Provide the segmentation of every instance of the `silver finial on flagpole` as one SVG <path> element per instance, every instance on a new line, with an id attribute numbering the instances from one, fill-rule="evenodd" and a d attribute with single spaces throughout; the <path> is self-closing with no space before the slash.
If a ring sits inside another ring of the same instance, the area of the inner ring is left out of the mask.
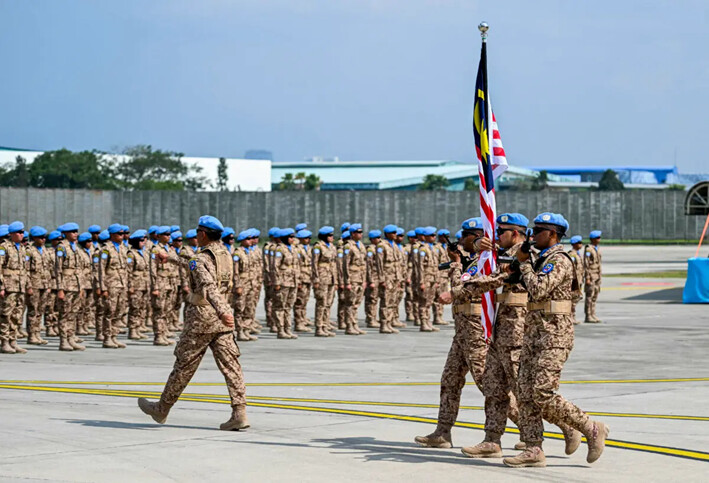
<path id="1" fill-rule="evenodd" d="M 487 32 L 489 29 L 489 25 L 484 21 L 478 25 L 478 29 L 480 30 L 482 39 L 484 41 L 486 41 L 487 37 Z"/>

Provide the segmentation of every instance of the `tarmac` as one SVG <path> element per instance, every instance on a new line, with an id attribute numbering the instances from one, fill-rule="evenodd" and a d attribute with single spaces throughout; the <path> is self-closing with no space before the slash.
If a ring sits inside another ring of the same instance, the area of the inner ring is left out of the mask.
<path id="1" fill-rule="evenodd" d="M 366 336 L 345 336 L 323 339 L 307 334 L 294 341 L 276 340 L 273 334 L 263 334 L 259 341 L 240 344 L 252 428 L 238 432 L 222 432 L 216 428 L 231 415 L 226 389 L 212 358 L 208 354 L 182 399 L 173 409 L 166 425 L 158 425 L 137 409 L 137 396 L 158 397 L 173 364 L 172 349 L 152 346 L 149 342 L 131 342 L 126 350 L 104 350 L 91 340 L 85 353 L 60 353 L 55 338 L 48 347 L 31 347 L 27 355 L 0 356 L 0 480 L 102 481 L 285 481 L 289 482 L 378 481 L 567 481 L 706 481 L 709 470 L 709 317 L 707 306 L 681 305 L 682 278 L 605 277 L 597 313 L 604 323 L 577 325 L 575 347 L 563 371 L 560 393 L 612 428 L 604 456 L 593 465 L 587 464 L 585 442 L 573 456 L 566 456 L 560 435 L 549 425 L 544 445 L 548 467 L 532 469 L 504 468 L 500 459 L 474 460 L 461 455 L 460 448 L 483 440 L 483 397 L 472 383 L 465 387 L 452 449 L 418 448 L 412 438 L 432 432 L 436 423 L 440 375 L 453 333 L 452 324 L 433 334 L 420 333 L 411 324 L 398 335 L 382 335 L 370 329 Z M 694 251 L 692 247 L 604 247 L 604 271 L 609 274 L 682 269 Z M 514 455 L 518 434 L 511 423 L 502 443 L 505 455 Z"/>

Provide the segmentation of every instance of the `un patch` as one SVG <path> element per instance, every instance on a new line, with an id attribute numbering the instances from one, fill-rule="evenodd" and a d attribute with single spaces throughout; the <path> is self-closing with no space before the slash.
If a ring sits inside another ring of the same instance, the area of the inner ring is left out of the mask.
<path id="1" fill-rule="evenodd" d="M 469 274 L 472 276 L 476 275 L 478 270 L 478 266 L 474 266 L 470 268 L 465 272 Z"/>
<path id="2" fill-rule="evenodd" d="M 4 256 L 6 255 L 6 251 L 4 249 L 0 249 L 0 256 Z"/>
<path id="3" fill-rule="evenodd" d="M 195 261 L 194 259 L 189 261 L 189 267 L 191 271 L 194 271 L 196 269 L 197 265 L 196 259 Z"/>
<path id="4" fill-rule="evenodd" d="M 542 269 L 542 273 L 546 274 L 550 273 L 553 269 L 554 268 L 554 264 L 550 263 L 547 263 Z"/>

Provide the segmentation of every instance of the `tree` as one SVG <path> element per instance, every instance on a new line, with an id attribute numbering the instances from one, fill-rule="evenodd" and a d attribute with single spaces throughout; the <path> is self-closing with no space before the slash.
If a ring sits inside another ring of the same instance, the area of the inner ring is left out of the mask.
<path id="1" fill-rule="evenodd" d="M 48 151 L 36 157 L 34 161 L 28 166 L 29 178 L 29 186 L 43 188 L 90 189 L 114 189 L 118 186 L 111 174 L 109 166 L 101 154 L 93 151 L 72 152 L 66 149 L 62 149 L 55 151 Z"/>
<path id="2" fill-rule="evenodd" d="M 598 185 L 598 189 L 604 191 L 613 191 L 622 190 L 625 188 L 623 183 L 618 177 L 616 171 L 609 169 L 604 172 Z"/>
<path id="3" fill-rule="evenodd" d="M 28 187 L 30 184 L 30 180 L 29 169 L 26 160 L 21 156 L 17 156 L 15 160 L 15 165 L 13 166 L 8 163 L 4 166 L 0 167 L 0 186 L 19 187 Z"/>
<path id="4" fill-rule="evenodd" d="M 292 173 L 285 173 L 282 177 L 279 186 L 279 190 L 294 190 L 296 185 L 295 186 L 295 181 Z"/>
<path id="5" fill-rule="evenodd" d="M 323 182 L 318 175 L 312 173 L 307 175 L 305 179 L 304 188 L 307 191 L 319 191 Z"/>
<path id="6" fill-rule="evenodd" d="M 450 182 L 445 176 L 433 174 L 429 174 L 424 177 L 423 183 L 417 188 L 420 190 L 434 191 L 443 190 L 450 185 Z"/>
<path id="7" fill-rule="evenodd" d="M 149 145 L 136 145 L 125 149 L 122 156 L 115 157 L 111 166 L 111 169 L 121 188 L 132 190 L 195 190 L 204 188 L 207 183 L 206 177 L 200 176 L 201 168 L 195 165 L 188 165 L 182 159 L 183 154 L 169 151 L 155 150 Z"/>
<path id="8" fill-rule="evenodd" d="M 532 180 L 530 187 L 531 190 L 538 191 L 545 190 L 548 186 L 548 173 L 546 170 L 542 170 L 536 178 Z"/>
<path id="9" fill-rule="evenodd" d="M 220 157 L 219 159 L 217 171 L 217 185 L 216 187 L 218 191 L 228 191 L 228 180 L 227 165 L 225 157 Z"/>
<path id="10" fill-rule="evenodd" d="M 294 178 L 295 182 L 295 188 L 301 190 L 305 189 L 306 173 L 304 172 L 300 172 L 296 174 Z"/>
<path id="11" fill-rule="evenodd" d="M 686 190 L 686 186 L 682 184 L 669 184 L 667 187 L 668 190 L 675 191 L 684 191 Z"/>
<path id="12" fill-rule="evenodd" d="M 464 188 L 462 188 L 466 191 L 479 191 L 479 185 L 476 179 L 472 177 L 470 178 L 466 178 L 464 182 Z"/>

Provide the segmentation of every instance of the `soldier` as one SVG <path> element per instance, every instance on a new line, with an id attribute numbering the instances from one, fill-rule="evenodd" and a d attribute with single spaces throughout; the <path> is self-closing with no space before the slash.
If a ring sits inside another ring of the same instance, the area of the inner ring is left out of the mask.
<path id="1" fill-rule="evenodd" d="M 251 335 L 249 327 L 250 323 L 244 319 L 246 303 L 247 299 L 250 295 L 251 279 L 253 272 L 251 265 L 251 261 L 247 250 L 250 243 L 248 238 L 250 233 L 247 229 L 238 234 L 236 241 L 240 245 L 233 250 L 232 258 L 234 271 L 233 290 L 231 296 L 231 303 L 233 310 L 238 341 L 250 341 L 257 340 L 257 337 Z"/>
<path id="2" fill-rule="evenodd" d="M 260 334 L 263 328 L 256 318 L 256 309 L 261 293 L 263 282 L 263 275 L 264 255 L 259 245 L 260 230 L 253 228 L 250 229 L 248 252 L 252 261 L 251 265 L 253 273 L 251 279 L 251 286 L 249 291 L 249 295 L 246 300 L 246 307 L 245 320 L 249 323 L 249 327 L 252 334 Z"/>
<path id="3" fill-rule="evenodd" d="M 180 313 L 184 300 L 185 296 L 189 291 L 187 270 L 183 267 L 179 265 L 176 276 L 172 279 L 175 287 L 172 305 L 173 309 L 170 313 L 170 320 L 169 325 L 173 331 L 181 330 Z M 183 245 L 183 237 L 182 233 L 179 229 L 174 231 L 171 230 L 177 225 L 171 226 L 170 242 L 171 246 L 176 254 L 180 256 Z"/>
<path id="4" fill-rule="evenodd" d="M 382 276 L 380 280 L 379 293 L 381 312 L 383 312 L 381 319 L 380 333 L 390 334 L 400 332 L 393 326 L 397 320 L 397 309 L 399 302 L 400 291 L 403 284 L 402 272 L 403 262 L 403 254 L 398 245 L 396 240 L 398 227 L 390 223 L 383 228 L 385 239 L 377 248 L 377 258 L 382 271 Z"/>
<path id="5" fill-rule="evenodd" d="M 184 246 L 184 250 L 186 254 L 190 256 L 190 258 L 194 258 L 198 251 L 198 247 L 196 237 L 196 229 L 189 229 L 185 235 L 185 239 L 187 240 L 187 245 Z"/>
<path id="6" fill-rule="evenodd" d="M 232 254 L 234 250 L 235 232 L 233 228 L 229 227 L 225 227 L 224 231 L 222 234 L 222 242 L 225 246 L 230 254 Z"/>
<path id="7" fill-rule="evenodd" d="M 101 249 L 99 267 L 99 285 L 104 301 L 104 324 L 102 329 L 103 339 L 103 348 L 125 348 L 125 345 L 117 340 L 123 316 L 123 307 L 126 303 L 126 297 L 128 290 L 126 255 L 126 251 L 123 245 L 123 226 L 115 223 L 107 227 L 110 239 Z"/>
<path id="8" fill-rule="evenodd" d="M 56 247 L 55 251 L 56 255 L 55 269 L 56 277 L 59 318 L 58 318 L 60 342 L 59 351 L 82 351 L 86 348 L 75 341 L 75 334 L 80 307 L 85 287 L 80 271 L 82 267 L 81 248 L 77 245 L 79 226 L 75 223 L 71 222 L 63 224 L 59 228 L 64 238 Z"/>
<path id="9" fill-rule="evenodd" d="M 362 224 L 356 223 L 349 226 L 350 239 L 345 243 L 343 248 L 342 269 L 342 277 L 345 293 L 345 317 L 346 333 L 357 335 L 367 334 L 366 332 L 360 329 L 358 325 L 357 316 L 358 308 L 362 300 L 364 292 L 367 282 L 366 278 L 367 274 L 366 266 L 367 252 L 365 247 L 361 240 L 363 235 Z"/>
<path id="10" fill-rule="evenodd" d="M 312 253 L 310 245 L 312 232 L 304 228 L 296 231 L 296 237 L 299 241 L 298 251 L 299 255 L 299 280 L 294 307 L 295 332 L 311 332 L 311 328 L 307 327 L 311 324 L 307 317 L 307 304 L 310 297 L 310 293 L 312 285 Z"/>
<path id="11" fill-rule="evenodd" d="M 588 442 L 587 463 L 593 463 L 601 456 L 609 430 L 605 424 L 593 421 L 584 412 L 561 396 L 558 392 L 561 371 L 573 346 L 574 332 L 571 316 L 571 295 L 575 284 L 574 265 L 559 243 L 569 226 L 563 216 L 555 213 L 543 213 L 534 218 L 534 246 L 540 250 L 540 258 L 532 265 L 529 254 L 520 249 L 516 255 L 520 263 L 521 278 L 527 289 L 530 301 L 526 318 L 522 352 L 520 358 L 518 385 L 517 391 L 520 415 L 519 424 L 521 439 L 526 445 L 524 452 L 513 458 L 504 458 L 503 464 L 513 467 L 542 467 L 546 465 L 542 445 L 544 428 L 542 418 L 553 424 L 564 424 L 584 434 Z"/>
<path id="12" fill-rule="evenodd" d="M 433 307 L 433 325 L 450 325 L 443 318 L 443 304 L 439 303 L 438 300 L 441 294 L 449 290 L 449 283 L 447 271 L 443 270 L 438 270 L 438 284 L 434 298 Z M 439 260 L 439 264 L 446 263 L 450 261 L 447 251 L 447 246 L 446 237 L 450 236 L 450 231 L 444 228 L 438 230 L 437 235 L 437 243 L 434 244 Z"/>
<path id="13" fill-rule="evenodd" d="M 48 234 L 47 239 L 51 245 L 46 247 L 52 263 L 50 271 L 50 287 L 48 293 L 47 303 L 45 309 L 45 332 L 47 337 L 53 337 L 58 335 L 58 308 L 56 284 L 56 272 L 55 268 L 56 252 L 56 248 L 63 239 L 61 231 L 55 230 Z"/>
<path id="14" fill-rule="evenodd" d="M 437 250 L 434 244 L 436 236 L 436 227 L 428 226 L 421 229 L 421 234 L 424 239 L 424 243 L 420 244 L 418 248 L 417 253 L 414 257 L 414 268 L 416 275 L 417 283 L 420 324 L 420 331 L 425 332 L 437 332 L 439 329 L 433 326 L 431 322 L 432 305 L 439 283 L 439 272 L 438 274 L 439 257 Z"/>
<path id="15" fill-rule="evenodd" d="M 277 332 L 277 324 L 273 312 L 273 286 L 270 272 L 271 266 L 271 257 L 277 243 L 276 234 L 280 231 L 280 227 L 271 227 L 268 232 L 269 241 L 264 245 L 263 276 L 265 286 L 264 307 L 266 315 L 266 322 L 271 333 Z"/>
<path id="16" fill-rule="evenodd" d="M 571 258 L 575 268 L 575 272 L 577 276 L 578 289 L 572 295 L 572 317 L 576 326 L 580 323 L 576 318 L 576 308 L 578 303 L 583 297 L 582 287 L 584 286 L 585 276 L 584 257 L 581 251 L 582 245 L 582 237 L 578 235 L 571 237 L 570 241 L 572 248 L 567 252 Z"/>
<path id="17" fill-rule="evenodd" d="M 384 275 L 378 251 L 382 250 L 379 246 L 381 241 L 381 230 L 371 230 L 368 234 L 371 243 L 366 247 L 366 274 L 367 284 L 364 293 L 364 298 L 365 318 L 366 326 L 370 328 L 379 328 L 383 317 L 384 308 L 382 307 L 379 312 L 379 317 L 380 321 L 377 320 L 377 308 L 379 304 L 379 292 L 380 286 L 384 281 Z M 358 331 L 345 335 L 360 335 Z"/>
<path id="18" fill-rule="evenodd" d="M 87 231 L 91 234 L 91 243 L 93 248 L 97 248 L 99 244 L 99 236 L 102 230 L 100 225 L 99 225 L 93 224 L 95 225 L 90 225 Z"/>
<path id="19" fill-rule="evenodd" d="M 346 314 L 345 290 L 342 280 L 342 263 L 344 251 L 344 244 L 350 239 L 350 230 L 349 232 L 350 222 L 346 222 L 341 225 L 341 238 L 336 243 L 336 245 L 338 256 L 337 268 L 338 272 L 338 283 L 337 292 L 338 296 L 337 313 L 337 323 L 338 329 L 343 330 L 346 328 L 345 322 Z"/>
<path id="20" fill-rule="evenodd" d="M 246 412 L 245 387 L 239 359 L 240 351 L 233 338 L 234 320 L 227 298 L 231 291 L 233 263 L 224 245 L 219 242 L 223 227 L 220 221 L 211 216 L 202 216 L 199 221 L 197 237 L 201 250 L 188 262 L 190 291 L 187 300 L 184 329 L 175 350 L 176 361 L 159 401 L 155 403 L 141 397 L 138 401 L 139 408 L 160 424 L 165 423 L 170 410 L 186 387 L 196 371 L 208 347 L 212 350 L 217 366 L 224 376 L 231 400 L 232 410 L 231 418 L 219 428 L 223 430 L 241 430 L 249 427 Z M 184 265 L 184 260 L 163 250 L 155 255 L 161 261 Z"/>
<path id="21" fill-rule="evenodd" d="M 128 327 L 129 331 L 128 338 L 134 340 L 148 339 L 142 332 L 146 326 L 148 318 L 148 309 L 150 297 L 150 255 L 145 249 L 147 231 L 140 229 L 129 236 L 129 248 L 126 254 L 126 260 L 129 300 Z"/>
<path id="22" fill-rule="evenodd" d="M 405 234 L 405 230 L 398 226 L 396 236 L 396 245 L 400 252 L 399 267 L 399 278 L 401 282 L 400 286 L 397 291 L 395 298 L 394 319 L 392 325 L 393 328 L 406 328 L 406 323 L 401 321 L 400 316 L 400 306 L 405 294 L 405 290 L 408 280 L 407 267 L 408 269 L 408 254 L 403 243 Z"/>
<path id="23" fill-rule="evenodd" d="M 586 245 L 584 250 L 585 290 L 585 323 L 601 323 L 601 320 L 596 317 L 596 303 L 601 287 L 601 255 L 599 248 L 602 232 L 599 230 L 595 230 L 590 233 L 590 245 Z"/>
<path id="24" fill-rule="evenodd" d="M 26 296 L 34 293 L 30 284 L 28 268 L 28 257 L 25 247 L 21 244 L 24 237 L 24 224 L 18 220 L 8 225 L 9 240 L 0 243 L 0 305 L 1 309 L 0 318 L 0 353 L 11 354 L 17 353 L 24 354 L 27 350 L 18 346 L 17 341 L 20 331 Z"/>
<path id="25" fill-rule="evenodd" d="M 165 263 L 160 261 L 162 257 L 157 256 L 164 253 L 168 256 L 174 253 L 169 244 L 170 232 L 170 226 L 161 226 L 156 230 L 157 238 L 157 244 L 153 246 L 151 252 L 150 269 L 151 291 L 151 298 L 153 313 L 153 324 L 154 340 L 153 344 L 157 346 L 166 346 L 174 344 L 173 340 L 169 339 L 167 324 L 168 311 L 172 308 L 169 303 L 172 299 L 172 293 L 174 286 L 170 283 L 170 279 L 178 268 L 176 265 Z"/>
<path id="26" fill-rule="evenodd" d="M 90 335 L 89 328 L 90 321 L 95 320 L 95 307 L 93 294 L 96 286 L 98 288 L 98 271 L 94 268 L 92 248 L 92 235 L 88 231 L 79 235 L 78 242 L 80 249 L 82 265 L 81 270 L 83 278 L 83 296 L 80 300 L 81 303 L 79 313 L 83 315 L 77 318 L 77 335 Z"/>
<path id="27" fill-rule="evenodd" d="M 298 257 L 293 245 L 295 238 L 295 231 L 290 228 L 285 228 L 278 231 L 275 235 L 280 241 L 273 250 L 271 261 L 270 276 L 274 291 L 274 315 L 276 319 L 279 339 L 296 339 L 299 337 L 291 332 L 290 314 L 294 305 L 298 281 Z"/>
<path id="28" fill-rule="evenodd" d="M 41 331 L 42 319 L 46 311 L 46 306 L 48 302 L 54 261 L 49 249 L 44 246 L 47 236 L 47 230 L 40 226 L 33 226 L 30 230 L 32 245 L 26 250 L 29 257 L 29 276 L 32 293 L 27 295 L 27 304 L 28 308 L 27 319 L 28 345 L 45 345 L 49 343 L 41 337 Z"/>
<path id="29" fill-rule="evenodd" d="M 157 231 L 160 227 L 157 225 L 151 225 L 148 230 L 148 238 L 145 245 L 144 249 L 150 253 L 152 252 L 152 248 L 158 244 L 158 238 Z"/>
<path id="30" fill-rule="evenodd" d="M 482 390 L 482 379 L 487 349 L 480 317 L 481 313 L 481 302 L 480 293 L 474 294 L 463 292 L 463 283 L 473 279 L 477 274 L 477 255 L 461 257 L 459 253 L 452 253 L 453 261 L 448 272 L 452 290 L 441 295 L 441 302 L 454 304 L 452 310 L 455 323 L 455 332 L 441 378 L 438 422 L 434 432 L 426 436 L 417 436 L 414 441 L 421 446 L 440 448 L 452 448 L 451 429 L 457 418 L 462 390 L 465 385 L 467 373 L 471 373 L 478 388 Z M 464 250 L 469 253 L 474 253 L 475 241 L 483 235 L 482 218 L 469 218 L 462 223 L 463 236 L 461 243 Z M 429 251 L 423 246 L 418 250 L 424 250 L 426 254 L 420 257 L 425 258 L 429 256 Z M 422 330 L 424 326 L 424 318 L 422 317 Z M 428 230 L 423 233 L 435 233 Z"/>
<path id="31" fill-rule="evenodd" d="M 412 282 L 413 272 L 412 254 L 413 244 L 417 241 L 414 229 L 407 232 L 408 243 L 403 246 L 403 250 L 406 257 L 406 274 L 405 297 L 405 304 L 406 322 L 413 322 L 418 319 L 417 309 L 414 307 L 415 299 Z"/>
<path id="32" fill-rule="evenodd" d="M 314 294 L 316 302 L 315 307 L 315 337 L 332 337 L 336 335 L 334 328 L 330 321 L 330 312 L 333 301 L 338 279 L 337 268 L 337 249 L 334 243 L 334 228 L 330 226 L 322 226 L 318 232 L 318 240 L 312 248 L 312 281 Z"/>

